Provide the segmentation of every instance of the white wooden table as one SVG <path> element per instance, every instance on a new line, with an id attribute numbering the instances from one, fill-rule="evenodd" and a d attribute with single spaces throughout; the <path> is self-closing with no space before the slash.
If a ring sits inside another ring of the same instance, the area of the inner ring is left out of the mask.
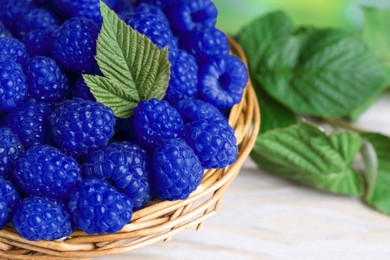
<path id="1" fill-rule="evenodd" d="M 218 215 L 207 222 L 203 229 L 199 231 L 189 230 L 176 236 L 169 242 L 156 244 L 140 250 L 122 255 L 100 258 L 101 260 L 140 259 L 222 259 L 226 260 L 231 259 L 323 259 L 329 260 L 390 259 L 390 218 L 377 212 L 366 206 L 357 198 L 338 196 L 314 190 L 280 178 L 257 169 L 249 159 L 244 168 L 227 193 L 221 211 Z M 366 113 L 357 124 L 363 128 L 381 132 L 390 135 L 390 92 Z"/>

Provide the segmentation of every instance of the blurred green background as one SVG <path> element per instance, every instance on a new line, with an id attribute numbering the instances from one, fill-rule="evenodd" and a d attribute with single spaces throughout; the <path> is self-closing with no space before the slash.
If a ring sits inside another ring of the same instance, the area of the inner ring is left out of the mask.
<path id="1" fill-rule="evenodd" d="M 213 0 L 219 10 L 219 16 L 218 27 L 227 33 L 234 34 L 238 32 L 242 26 L 246 24 L 258 16 L 276 9 L 282 9 L 288 13 L 294 20 L 297 24 L 301 24 L 323 26 L 329 26 L 352 29 L 359 29 L 363 21 L 363 15 L 359 7 L 364 6 L 390 7 L 390 0 Z"/>

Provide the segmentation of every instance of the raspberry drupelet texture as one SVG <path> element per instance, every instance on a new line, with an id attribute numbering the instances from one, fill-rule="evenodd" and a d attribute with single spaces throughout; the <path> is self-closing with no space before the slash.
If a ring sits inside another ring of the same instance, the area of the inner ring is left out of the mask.
<path id="1" fill-rule="evenodd" d="M 85 156 L 89 153 L 107 145 L 109 141 L 114 135 L 115 118 L 112 110 L 101 103 L 76 98 L 71 100 L 66 100 L 56 106 L 56 107 L 49 117 L 49 123 L 51 127 L 52 138 L 58 148 L 67 154 L 76 158 L 80 158 Z"/>
<path id="2" fill-rule="evenodd" d="M 20 202 L 20 197 L 13 184 L 2 177 L 0 177 L 0 228 L 3 228 L 9 221 L 15 209 L 18 205 Z"/>
<path id="3" fill-rule="evenodd" d="M 161 49 L 168 46 L 169 52 L 169 59 L 171 63 L 174 63 L 177 57 L 178 51 L 178 44 L 177 40 L 173 35 L 169 27 L 166 26 L 162 18 L 158 16 L 151 13 L 145 12 L 139 12 L 128 14 L 124 19 L 125 23 L 129 25 L 140 33 L 145 35 L 155 44 Z"/>
<path id="4" fill-rule="evenodd" d="M 8 56 L 2 55 L 0 53 L 0 111 L 4 112 L 13 110 L 27 95 L 27 87 L 26 80 L 25 76 L 23 72 L 22 66 Z"/>
<path id="5" fill-rule="evenodd" d="M 18 105 L 14 110 L 9 113 L 6 119 L 5 124 L 17 135 L 24 146 L 27 149 L 35 145 L 39 145 L 47 143 L 48 139 L 49 129 L 48 120 L 51 110 L 48 104 L 33 100 L 28 100 Z"/>
<path id="6" fill-rule="evenodd" d="M 136 7 L 134 8 L 134 12 L 137 13 L 144 13 L 142 12 L 150 13 L 161 18 L 166 26 L 170 29 L 170 25 L 168 20 L 161 8 L 155 5 L 153 5 L 145 3 L 141 3 Z"/>
<path id="7" fill-rule="evenodd" d="M 182 48 L 191 54 L 194 55 L 197 60 L 199 65 L 206 63 L 211 59 L 221 56 L 229 54 L 229 45 L 228 40 L 225 34 L 219 30 L 215 28 L 209 28 L 205 29 L 197 30 L 185 35 L 182 39 L 181 44 L 181 48 Z"/>
<path id="8" fill-rule="evenodd" d="M 0 55 L 6 55 L 17 62 L 22 65 L 26 64 L 29 58 L 29 56 L 25 45 L 21 42 L 14 38 L 0 38 Z"/>
<path id="9" fill-rule="evenodd" d="M 4 23 L 6 27 L 12 30 L 17 22 L 22 20 L 25 15 L 31 10 L 34 8 L 30 1 L 28 0 L 6 0 L 8 1 L 4 1 L 3 5 L 1 5 L 0 12 L 0 20 Z"/>
<path id="10" fill-rule="evenodd" d="M 225 110 L 229 109 L 240 102 L 242 98 L 243 92 L 248 81 L 248 73 L 244 64 L 237 58 L 233 56 L 227 55 L 217 58 L 202 66 L 199 73 L 199 89 L 202 99 L 212 104 L 221 110 Z"/>
<path id="11" fill-rule="evenodd" d="M 182 136 L 184 129 L 184 124 L 177 110 L 171 106 L 168 102 L 163 100 L 151 99 L 149 102 L 141 101 L 135 110 L 134 110 L 132 119 L 134 134 L 139 144 L 148 149 L 153 150 L 165 141 L 171 139 L 177 138 Z"/>
<path id="12" fill-rule="evenodd" d="M 181 0 L 138 0 L 137 3 L 141 4 L 143 3 L 151 5 L 154 5 L 159 7 L 165 11 L 166 10 L 174 4 L 180 1 Z"/>
<path id="13" fill-rule="evenodd" d="M 68 205 L 72 216 L 73 221 L 79 229 L 89 234 L 110 234 L 115 233 L 120 230 L 131 221 L 132 215 L 132 210 L 133 206 L 130 199 L 116 189 L 107 182 L 103 180 L 95 179 L 86 179 L 81 182 L 73 191 L 70 197 Z"/>
<path id="14" fill-rule="evenodd" d="M 28 88 L 28 93 L 30 97 L 36 100 L 50 104 L 57 103 L 63 101 L 67 93 L 68 89 L 68 80 L 65 74 L 62 70 L 56 63 L 53 59 L 46 57 L 35 57 L 30 60 L 25 70 L 25 74 L 27 82 Z"/>
<path id="15" fill-rule="evenodd" d="M 75 17 L 65 23 L 54 32 L 53 39 L 53 44 L 51 53 L 56 62 L 66 69 L 76 73 L 86 73 L 88 74 L 93 73 L 96 67 L 96 62 L 94 57 L 96 53 L 96 42 L 99 32 L 99 28 L 97 24 L 91 20 L 79 17 Z"/>
<path id="16" fill-rule="evenodd" d="M 173 105 L 177 103 L 182 100 L 190 99 L 194 99 L 198 94 L 198 90 L 197 86 L 198 82 L 198 67 L 195 58 L 191 55 L 185 52 L 186 51 L 179 50 L 178 57 L 174 64 L 172 65 L 171 70 L 171 76 L 168 89 L 167 90 L 165 98 L 169 103 Z"/>
<path id="17" fill-rule="evenodd" d="M 83 17 L 94 20 L 94 22 L 101 23 L 102 20 L 100 12 L 99 0 L 53 0 L 54 4 L 63 12 L 64 12 L 67 17 Z M 121 1 L 119 0 L 103 0 L 103 2 L 107 4 L 110 9 L 116 9 Z"/>
<path id="18" fill-rule="evenodd" d="M 205 169 L 214 168 L 223 168 L 235 162 L 237 158 L 238 150 L 237 142 L 235 136 L 234 131 L 226 121 L 220 121 L 210 122 L 207 120 L 203 119 L 201 120 L 195 121 L 186 125 L 185 134 L 184 138 L 189 145 L 194 150 L 202 165 Z"/>
<path id="19" fill-rule="evenodd" d="M 0 176 L 5 178 L 9 178 L 8 177 L 12 170 L 14 164 L 19 157 L 23 150 L 22 144 L 17 136 L 12 132 L 10 128 L 4 127 L 0 127 Z"/>
<path id="20" fill-rule="evenodd" d="M 179 35 L 183 35 L 196 29 L 213 28 L 216 24 L 217 20 L 218 12 L 217 8 L 211 0 L 182 0 L 184 1 L 179 1 L 171 7 L 168 11 L 168 15 L 173 29 L 175 33 Z"/>
<path id="21" fill-rule="evenodd" d="M 81 171 L 79 166 L 74 159 L 63 154 L 58 150 L 49 146 L 34 146 L 20 157 L 17 161 L 13 170 L 12 177 L 16 185 L 22 192 L 25 196 L 40 196 L 62 200 L 66 200 L 74 187 L 81 179 Z"/>
<path id="22" fill-rule="evenodd" d="M 82 77 L 80 77 L 76 82 L 74 86 L 73 87 L 73 91 L 72 96 L 73 94 L 73 98 L 81 98 L 87 100 L 96 101 L 95 97 L 94 97 L 86 83 L 84 81 Z"/>
<path id="23" fill-rule="evenodd" d="M 27 49 L 30 56 L 49 56 L 50 54 L 51 45 L 52 41 L 52 33 L 51 31 L 43 30 L 36 30 L 29 32 L 24 38 L 24 43 Z"/>
<path id="24" fill-rule="evenodd" d="M 131 201 L 135 209 L 143 208 L 152 198 L 151 183 L 151 177 L 149 171 L 149 157 L 146 151 L 136 144 L 134 143 L 125 142 L 121 143 L 114 143 L 88 155 L 86 162 L 83 166 L 83 172 L 86 177 L 92 177 L 109 180 L 114 186 L 125 194 Z"/>
<path id="25" fill-rule="evenodd" d="M 47 10 L 42 8 L 36 8 L 27 13 L 25 17 L 19 21 L 16 25 L 16 31 L 19 38 L 23 39 L 26 34 L 34 30 L 53 30 L 59 26 L 59 22 L 54 14 Z"/>
<path id="26" fill-rule="evenodd" d="M 21 204 L 16 209 L 12 219 L 16 230 L 20 236 L 31 241 L 44 240 L 55 240 L 70 236 L 73 231 L 68 207 L 61 201 L 53 199 L 41 197 L 31 197 L 23 200 Z"/>
<path id="27" fill-rule="evenodd" d="M 0 38 L 7 38 L 12 37 L 12 33 L 7 29 L 9 28 L 6 28 L 4 24 L 0 21 Z"/>
<path id="28" fill-rule="evenodd" d="M 192 192 L 197 188 L 201 181 L 203 174 L 203 169 L 200 162 L 192 149 L 186 143 L 183 139 L 172 139 L 163 144 L 154 151 L 152 159 L 152 169 L 154 181 L 154 191 L 156 196 L 161 200 L 170 200 L 170 201 L 187 199 Z"/>
<path id="29" fill-rule="evenodd" d="M 227 119 L 216 107 L 199 99 L 195 99 L 193 100 L 185 100 L 181 101 L 175 106 L 177 110 L 180 114 L 184 122 L 187 123 L 199 120 L 204 119 L 211 121 L 220 121 L 218 120 L 226 121 Z"/>

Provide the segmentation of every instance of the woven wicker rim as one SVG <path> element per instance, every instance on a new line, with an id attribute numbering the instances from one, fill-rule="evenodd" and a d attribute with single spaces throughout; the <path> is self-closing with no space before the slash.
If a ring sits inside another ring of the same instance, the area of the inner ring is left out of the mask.
<path id="1" fill-rule="evenodd" d="M 215 215 L 219 209 L 225 192 L 240 171 L 256 140 L 260 126 L 260 111 L 256 94 L 250 81 L 249 81 L 244 93 L 242 101 L 232 109 L 229 119 L 229 124 L 234 128 L 239 146 L 239 155 L 237 161 L 232 165 L 224 169 L 213 169 L 205 171 L 202 182 L 195 192 L 185 201 L 173 201 L 153 202 L 147 207 L 134 213 L 131 223 L 127 225 L 118 233 L 109 235 L 88 235 L 82 231 L 77 231 L 64 241 L 40 241 L 34 242 L 23 239 L 16 233 L 12 226 L 8 226 L 0 231 L 0 257 L 7 259 L 43 260 L 50 259 L 88 259 L 100 256 L 118 254 L 134 250 L 161 241 L 168 240 L 176 234 L 191 227 L 201 228 L 205 220 Z M 247 65 L 247 60 L 243 51 L 236 41 L 229 38 L 232 53 L 238 57 Z"/>

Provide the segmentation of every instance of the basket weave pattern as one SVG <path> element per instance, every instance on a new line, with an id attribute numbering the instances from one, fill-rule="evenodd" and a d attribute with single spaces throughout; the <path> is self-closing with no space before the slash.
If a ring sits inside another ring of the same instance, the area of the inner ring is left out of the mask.
<path id="1" fill-rule="evenodd" d="M 254 144 L 258 134 L 260 125 L 260 111 L 256 95 L 251 83 L 249 82 L 244 93 L 242 101 L 232 109 L 229 119 L 229 124 L 234 128 L 238 143 L 240 144 L 238 160 L 232 165 L 224 169 L 213 169 L 205 171 L 202 182 L 195 192 L 186 200 L 170 202 L 154 202 L 147 207 L 134 213 L 131 223 L 127 225 L 118 233 L 109 235 L 89 235 L 80 231 L 74 232 L 71 237 L 62 242 L 54 241 L 40 241 L 34 242 L 22 239 L 10 225 L 0 231 L 0 257 L 7 259 L 45 260 L 50 259 L 89 259 L 95 257 L 122 253 L 130 251 L 161 241 L 167 240 L 176 234 L 191 227 L 200 228 L 207 219 L 215 215 L 219 209 L 225 192 L 240 171 Z M 247 60 L 241 48 L 233 39 L 229 39 L 231 46 L 232 53 L 237 56 L 247 65 Z"/>

